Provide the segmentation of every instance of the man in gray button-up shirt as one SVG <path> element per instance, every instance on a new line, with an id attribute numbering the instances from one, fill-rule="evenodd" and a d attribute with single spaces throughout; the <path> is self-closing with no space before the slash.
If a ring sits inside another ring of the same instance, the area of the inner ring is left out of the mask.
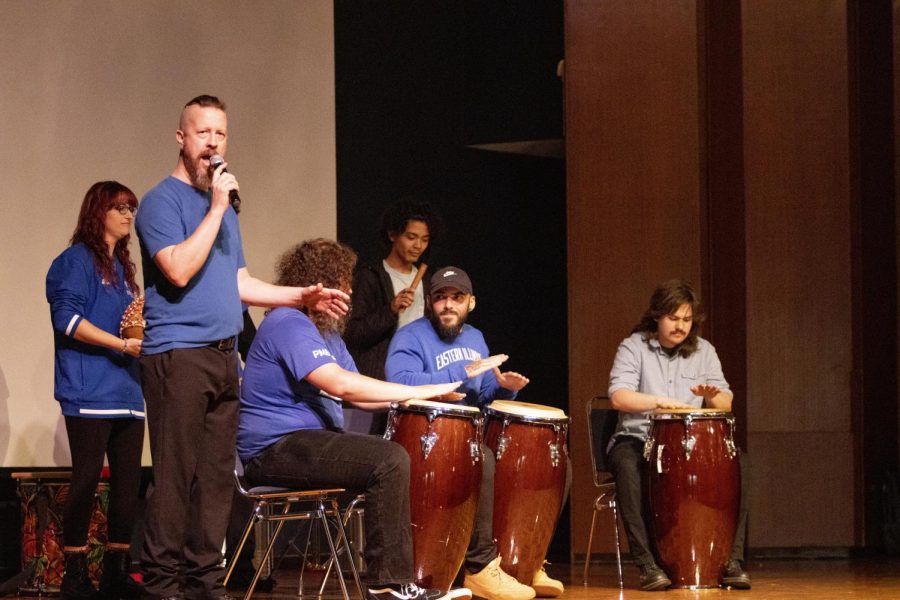
<path id="1" fill-rule="evenodd" d="M 730 412 L 733 398 L 714 347 L 698 335 L 703 318 L 699 296 L 688 282 L 675 279 L 662 284 L 653 292 L 649 307 L 629 337 L 619 345 L 611 372 L 608 393 L 613 407 L 620 411 L 618 428 L 609 451 L 610 466 L 617 483 L 617 498 L 634 560 L 641 571 L 640 584 L 643 591 L 664 590 L 672 583 L 656 563 L 648 537 L 641 485 L 647 461 L 643 457 L 643 447 L 651 425 L 647 414 L 654 409 L 686 409 L 706 407 Z M 723 585 L 744 589 L 750 588 L 750 577 L 743 568 L 744 549 L 743 544 L 746 526 L 745 492 L 742 488 L 740 518 L 731 556 L 722 580 Z"/>

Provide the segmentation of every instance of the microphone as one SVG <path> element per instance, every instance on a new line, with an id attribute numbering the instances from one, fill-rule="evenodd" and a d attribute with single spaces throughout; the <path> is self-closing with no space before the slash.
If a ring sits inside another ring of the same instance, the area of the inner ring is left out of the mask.
<path id="1" fill-rule="evenodd" d="M 232 189 L 229 192 L 230 203 L 235 213 L 239 213 L 240 211 L 241 200 L 237 190 Z M 210 169 L 214 171 L 216 169 L 225 162 L 223 157 L 217 154 L 211 156 L 209 159 Z M 227 173 L 227 168 L 222 171 Z"/>

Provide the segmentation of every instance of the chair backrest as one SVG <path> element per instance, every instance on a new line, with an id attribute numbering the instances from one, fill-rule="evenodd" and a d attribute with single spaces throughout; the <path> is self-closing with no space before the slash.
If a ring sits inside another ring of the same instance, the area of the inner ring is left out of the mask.
<path id="1" fill-rule="evenodd" d="M 608 480 L 609 466 L 607 458 L 607 449 L 609 442 L 617 427 L 619 411 L 612 408 L 608 396 L 596 396 L 588 401 L 586 407 L 594 480 L 595 485 L 600 485 Z"/>
<path id="2" fill-rule="evenodd" d="M 249 492 L 244 479 L 244 466 L 237 451 L 235 451 L 234 456 L 235 461 L 233 474 L 236 486 L 240 494 L 244 496 L 247 496 Z"/>

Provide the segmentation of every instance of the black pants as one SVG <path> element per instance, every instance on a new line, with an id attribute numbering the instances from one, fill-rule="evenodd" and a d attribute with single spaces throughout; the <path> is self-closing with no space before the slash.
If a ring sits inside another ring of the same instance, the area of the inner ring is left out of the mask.
<path id="1" fill-rule="evenodd" d="M 644 441 L 632 436 L 619 436 L 608 456 L 611 470 L 616 482 L 616 498 L 619 511 L 623 519 L 631 553 L 636 564 L 640 567 L 656 562 L 647 527 L 649 515 L 645 514 L 644 480 L 648 463 L 643 456 Z M 744 561 L 745 543 L 748 513 L 749 461 L 746 453 L 740 452 L 741 484 L 738 521 L 730 558 Z"/>
<path id="2" fill-rule="evenodd" d="M 107 512 L 108 542 L 118 544 L 130 544 L 141 480 L 141 460 L 144 432 L 144 420 L 131 418 L 90 418 L 67 416 L 65 421 L 72 461 L 72 474 L 69 492 L 63 512 L 64 544 L 68 547 L 80 547 L 86 545 L 89 524 L 93 509 L 95 493 L 103 465 L 104 455 L 108 457 L 110 473 L 109 502 Z"/>
<path id="3" fill-rule="evenodd" d="M 234 485 L 232 476 L 239 401 L 238 361 L 236 352 L 204 347 L 192 349 L 177 349 L 141 358 L 141 376 L 147 411 L 154 480 L 148 494 L 142 560 L 145 587 L 150 595 L 161 597 L 181 595 L 190 600 L 203 600 L 224 595 L 222 561 L 222 548 L 229 516 Z"/>
<path id="4" fill-rule="evenodd" d="M 406 450 L 397 444 L 374 436 L 321 430 L 301 430 L 287 435 L 248 462 L 245 468 L 247 479 L 255 485 L 310 488 L 342 487 L 356 494 L 365 493 L 365 551 L 370 584 L 408 583 L 413 581 L 413 549 L 410 525 L 409 489 L 410 461 Z"/>

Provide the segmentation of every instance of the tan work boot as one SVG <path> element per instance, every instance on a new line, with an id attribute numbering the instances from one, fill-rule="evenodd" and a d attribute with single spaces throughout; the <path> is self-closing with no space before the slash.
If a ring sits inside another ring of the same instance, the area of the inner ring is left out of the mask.
<path id="1" fill-rule="evenodd" d="M 562 582 L 552 578 L 547 574 L 543 565 L 535 574 L 531 586 L 538 597 L 549 598 L 555 598 L 561 595 L 564 590 L 564 586 Z M 544 564 L 547 564 L 545 560 Z"/>
<path id="2" fill-rule="evenodd" d="M 501 569 L 500 564 L 502 557 L 498 556 L 479 572 L 475 574 L 466 573 L 464 580 L 464 586 L 472 591 L 473 595 L 490 600 L 530 600 L 535 597 L 535 591 L 530 587 L 522 584 Z"/>

